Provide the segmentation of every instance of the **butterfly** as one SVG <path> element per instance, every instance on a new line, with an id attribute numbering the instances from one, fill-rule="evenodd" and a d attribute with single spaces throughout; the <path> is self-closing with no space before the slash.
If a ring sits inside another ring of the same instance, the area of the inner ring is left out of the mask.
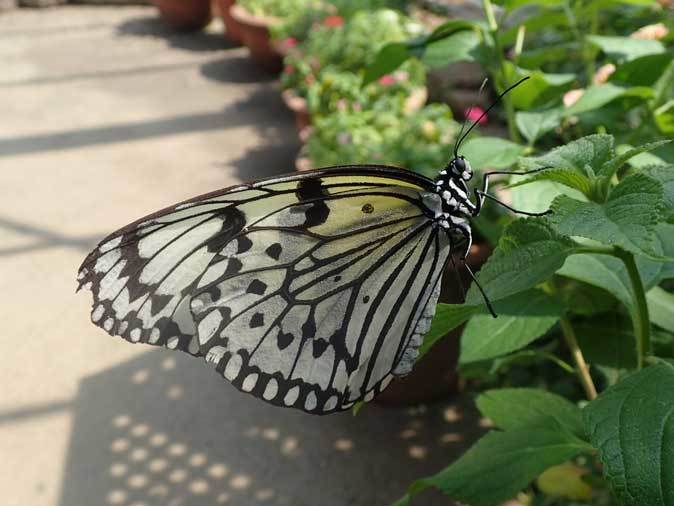
<path id="1" fill-rule="evenodd" d="M 341 166 L 266 179 L 213 192 L 179 203 L 139 220 L 107 236 L 84 260 L 77 275 L 79 285 L 93 292 L 92 322 L 106 331 L 134 343 L 145 343 L 179 350 L 204 359 L 238 389 L 278 406 L 297 408 L 312 414 L 325 414 L 348 409 L 358 402 L 371 400 L 396 377 L 409 374 L 434 315 L 444 268 L 458 249 L 465 260 L 473 240 L 469 219 L 478 215 L 486 198 L 490 173 L 471 199 L 467 183 L 474 175 L 468 160 L 456 153 L 435 181 L 402 168 L 373 165 Z"/>

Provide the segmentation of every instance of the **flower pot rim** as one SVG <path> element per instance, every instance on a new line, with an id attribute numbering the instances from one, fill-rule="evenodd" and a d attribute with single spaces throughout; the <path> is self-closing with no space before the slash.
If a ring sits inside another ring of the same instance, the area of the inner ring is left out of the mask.
<path id="1" fill-rule="evenodd" d="M 292 88 L 288 88 L 281 91 L 282 98 L 289 109 L 295 112 L 308 112 L 307 102 L 306 98 L 301 96 Z"/>
<path id="2" fill-rule="evenodd" d="M 261 28 L 265 28 L 282 23 L 282 19 L 274 16 L 259 16 L 250 12 L 239 4 L 233 4 L 230 8 L 230 14 L 234 19 L 240 23 Z"/>

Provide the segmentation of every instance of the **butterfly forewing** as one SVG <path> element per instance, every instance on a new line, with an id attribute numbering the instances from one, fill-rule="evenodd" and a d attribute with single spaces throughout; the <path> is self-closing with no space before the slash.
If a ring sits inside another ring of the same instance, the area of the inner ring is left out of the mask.
<path id="1" fill-rule="evenodd" d="M 94 293 L 92 320 L 107 331 L 131 341 L 167 346 L 202 356 L 239 389 L 278 405 L 294 407 L 317 414 L 349 408 L 354 402 L 374 396 L 394 375 L 408 372 L 434 311 L 440 275 L 450 250 L 447 236 L 432 221 L 440 209 L 430 181 L 401 169 L 363 166 L 328 169 L 227 189 L 180 204 L 128 226 L 103 241 L 84 261 L 77 279 Z"/>

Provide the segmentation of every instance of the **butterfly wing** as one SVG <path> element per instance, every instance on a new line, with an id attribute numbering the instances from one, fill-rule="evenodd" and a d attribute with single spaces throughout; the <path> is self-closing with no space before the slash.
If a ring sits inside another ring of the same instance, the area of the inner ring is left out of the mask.
<path id="1" fill-rule="evenodd" d="M 432 222 L 441 206 L 429 180 L 400 169 L 369 166 L 327 169 L 240 186 L 193 199 L 136 222 L 106 238 L 85 260 L 79 274 L 80 286 L 88 286 L 94 294 L 92 321 L 109 332 L 131 341 L 167 346 L 205 357 L 234 386 L 272 403 L 321 414 L 347 408 L 358 400 L 372 398 L 394 375 L 408 372 L 435 310 L 440 277 L 450 249 L 446 234 Z"/>

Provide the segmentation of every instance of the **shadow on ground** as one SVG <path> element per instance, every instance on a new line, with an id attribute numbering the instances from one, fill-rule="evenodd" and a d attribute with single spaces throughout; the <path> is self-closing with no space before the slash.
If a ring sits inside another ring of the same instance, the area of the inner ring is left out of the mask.
<path id="1" fill-rule="evenodd" d="M 122 365 L 83 379 L 73 407 L 73 425 L 60 504 L 64 506 L 96 504 L 162 506 L 234 504 L 238 506 L 259 505 L 340 505 L 367 506 L 386 505 L 400 496 L 413 478 L 433 473 L 461 453 L 478 429 L 473 412 L 461 402 L 421 408 L 391 409 L 369 404 L 355 417 L 348 413 L 319 417 L 271 406 L 235 390 L 196 358 L 157 349 Z M 448 499 L 430 494 L 423 504 L 446 504 Z"/>
<path id="2" fill-rule="evenodd" d="M 129 19 L 117 26 L 117 34 L 121 36 L 152 37 L 165 39 L 171 47 L 197 52 L 220 51 L 224 49 L 233 49 L 239 47 L 224 37 L 223 33 L 204 31 L 195 31 L 183 32 L 174 30 L 161 20 L 157 15 Z"/>

